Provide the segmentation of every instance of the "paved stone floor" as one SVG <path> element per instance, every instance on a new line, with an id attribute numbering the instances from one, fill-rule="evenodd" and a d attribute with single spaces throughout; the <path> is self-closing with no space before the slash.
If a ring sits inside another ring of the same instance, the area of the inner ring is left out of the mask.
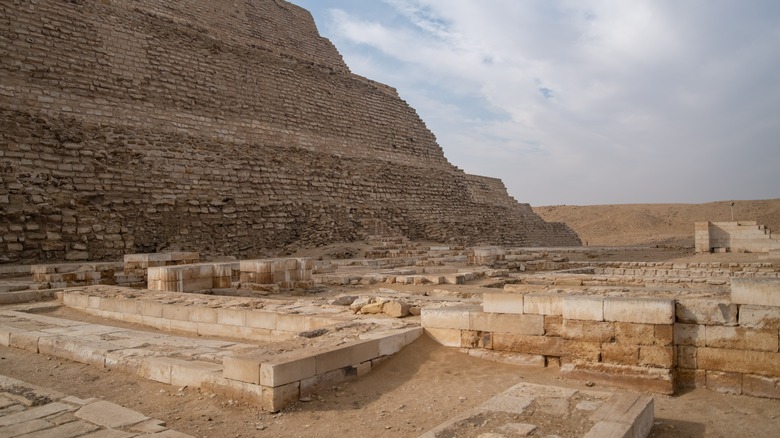
<path id="1" fill-rule="evenodd" d="M 163 421 L 148 417 L 143 414 L 110 402 L 94 398 L 82 399 L 0 375 L 0 437 L 10 438 L 17 437 L 40 438 L 69 438 L 73 437 L 88 438 L 187 438 L 191 436 L 167 428 Z"/>

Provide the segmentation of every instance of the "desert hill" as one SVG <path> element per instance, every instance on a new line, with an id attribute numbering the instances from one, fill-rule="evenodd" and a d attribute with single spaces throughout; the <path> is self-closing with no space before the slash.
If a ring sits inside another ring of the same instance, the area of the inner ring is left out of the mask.
<path id="1" fill-rule="evenodd" d="M 769 200 L 723 201 L 699 204 L 629 204 L 582 206 L 542 206 L 532 208 L 546 221 L 563 222 L 577 232 L 584 244 L 604 246 L 647 245 L 676 245 L 693 246 L 693 229 L 695 221 L 731 221 L 731 203 L 734 202 L 734 220 L 753 220 L 765 225 L 774 232 L 780 233 L 780 199 Z"/>

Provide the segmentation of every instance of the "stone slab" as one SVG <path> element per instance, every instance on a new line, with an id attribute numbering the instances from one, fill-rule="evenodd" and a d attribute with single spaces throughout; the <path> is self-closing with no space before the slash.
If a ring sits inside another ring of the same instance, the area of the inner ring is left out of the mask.
<path id="1" fill-rule="evenodd" d="M 78 418 L 105 427 L 115 429 L 133 425 L 148 420 L 148 417 L 138 412 L 107 401 L 97 401 L 86 405 L 77 410 L 74 415 Z"/>

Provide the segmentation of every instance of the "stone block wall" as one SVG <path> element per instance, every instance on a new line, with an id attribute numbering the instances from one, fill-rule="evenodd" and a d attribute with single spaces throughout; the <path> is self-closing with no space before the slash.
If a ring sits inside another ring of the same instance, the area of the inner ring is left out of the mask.
<path id="1" fill-rule="evenodd" d="M 393 89 L 350 73 L 334 46 L 318 35 L 310 14 L 283 1 L 245 0 L 224 5 L 204 0 L 165 2 L 160 0 L 80 2 L 22 1 L 1 5 L 0 36 L 0 249 L 0 262 L 116 259 L 127 253 L 198 250 L 205 255 L 231 255 L 242 258 L 254 257 L 270 249 L 364 239 L 366 220 L 380 221 L 408 238 L 502 245 L 580 245 L 575 233 L 563 225 L 546 223 L 525 204 L 514 202 L 498 180 L 467 175 L 447 162 L 431 131 Z"/>
<path id="2" fill-rule="evenodd" d="M 723 392 L 780 399 L 780 279 L 734 278 L 731 298 L 659 298 L 567 295 L 558 293 L 536 293 L 492 292 L 483 294 L 483 305 L 422 309 L 422 324 L 428 334 L 444 345 L 467 349 L 475 355 L 520 364 L 561 366 L 561 373 L 573 378 L 596 381 L 612 385 L 671 394 L 677 388 L 700 386 Z"/>
<path id="3" fill-rule="evenodd" d="M 759 252 L 780 251 L 780 241 L 775 238 L 767 227 L 754 221 L 737 221 L 733 222 L 695 222 L 695 249 L 697 253 L 717 251 L 746 252 Z"/>

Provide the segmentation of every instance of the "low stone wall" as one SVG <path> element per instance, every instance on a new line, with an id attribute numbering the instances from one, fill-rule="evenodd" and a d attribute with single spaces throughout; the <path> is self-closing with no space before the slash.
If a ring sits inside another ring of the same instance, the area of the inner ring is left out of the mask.
<path id="1" fill-rule="evenodd" d="M 270 360 L 265 353 L 249 354 L 225 357 L 224 362 L 224 378 L 212 382 L 207 386 L 212 390 L 242 399 L 260 389 L 263 400 L 263 408 L 274 412 L 304 396 L 311 394 L 320 389 L 332 386 L 364 375 L 386 358 L 396 353 L 419 337 L 424 331 L 419 327 L 370 334 L 364 339 L 336 347 L 317 350 L 295 351 L 276 355 Z"/>
<path id="2" fill-rule="evenodd" d="M 166 300 L 140 299 L 132 295 L 125 297 L 118 296 L 108 297 L 86 290 L 68 290 L 63 295 L 63 304 L 81 311 L 105 318 L 139 324 L 165 331 L 181 331 L 203 336 L 216 336 L 261 341 L 270 341 L 292 337 L 301 332 L 317 329 L 337 324 L 340 320 L 309 315 L 266 311 L 242 308 L 214 308 L 189 304 L 165 304 Z M 247 305 L 253 304 L 250 299 Z M 238 303 L 243 300 L 235 299 Z"/>
<path id="3" fill-rule="evenodd" d="M 174 252 L 170 253 L 156 253 L 134 254 L 124 254 L 124 273 L 128 276 L 141 276 L 146 282 L 148 268 L 152 267 L 171 266 L 187 264 L 194 264 L 200 262 L 200 255 L 196 252 Z"/>
<path id="4" fill-rule="evenodd" d="M 204 291 L 215 289 L 230 288 L 239 266 L 238 262 L 230 263 L 204 263 L 173 266 L 148 267 L 148 289 L 156 291 L 187 292 Z"/>
<path id="5" fill-rule="evenodd" d="M 244 283 L 265 285 L 273 284 L 284 290 L 288 290 L 298 288 L 310 288 L 313 284 L 313 277 L 314 263 L 312 259 L 306 258 L 289 258 L 285 259 L 249 260 L 240 260 L 240 274 L 239 279 L 242 284 Z"/>
<path id="6" fill-rule="evenodd" d="M 124 280 L 117 281 L 117 272 L 121 273 L 122 266 L 122 262 L 102 262 L 94 263 L 86 262 L 84 263 L 74 263 L 35 265 L 29 267 L 33 275 L 33 281 L 36 282 L 39 289 L 50 289 L 101 284 L 114 285 Z"/>
<path id="7" fill-rule="evenodd" d="M 422 309 L 422 324 L 428 334 L 444 345 L 468 349 L 470 354 L 515 363 L 543 366 L 561 366 L 561 372 L 569 377 L 602 382 L 612 385 L 670 394 L 678 387 L 700 386 L 723 392 L 780 399 L 780 279 L 733 278 L 731 298 L 650 298 L 586 296 L 560 294 L 496 292 L 484 293 L 482 306 Z"/>
<path id="8" fill-rule="evenodd" d="M 0 345 L 32 351 L 99 367 L 112 368 L 170 385 L 201 387 L 234 400 L 242 400 L 256 405 L 264 410 L 274 412 L 314 391 L 360 377 L 419 337 L 423 331 L 421 327 L 393 329 L 368 333 L 346 344 L 321 347 L 315 350 L 302 349 L 279 354 L 272 344 L 284 337 L 279 329 L 263 341 L 271 343 L 271 348 L 250 343 L 256 339 L 252 325 L 260 321 L 268 327 L 296 330 L 333 322 L 311 315 L 300 315 L 230 308 L 211 308 L 204 305 L 170 305 L 147 299 L 126 299 L 105 296 L 100 289 L 86 288 L 81 291 L 67 291 L 61 294 L 66 305 L 107 318 L 151 325 L 157 328 L 190 331 L 197 328 L 198 334 L 248 340 L 244 342 L 207 339 L 199 337 L 155 336 L 147 332 L 93 324 L 35 314 L 9 310 L 0 313 Z M 189 294 L 181 300 L 189 301 Z M 215 322 L 194 322 L 204 320 Z"/>
<path id="9" fill-rule="evenodd" d="M 487 356 L 510 362 L 541 366 L 560 366 L 563 373 L 575 378 L 582 378 L 630 388 L 670 394 L 674 391 L 672 370 L 675 358 L 673 343 L 674 301 L 669 299 L 575 296 L 552 294 L 542 295 L 496 292 L 483 294 L 483 306 L 455 307 L 422 310 L 422 324 L 428 334 L 444 345 L 463 348 L 491 350 Z"/>
<path id="10" fill-rule="evenodd" d="M 677 303 L 675 331 L 675 344 L 677 348 L 677 380 L 680 387 L 705 387 L 721 392 L 772 398 L 780 398 L 780 351 L 778 343 L 778 334 L 780 330 L 780 279 L 733 279 L 731 300 L 713 300 L 703 299 L 681 300 Z"/>

